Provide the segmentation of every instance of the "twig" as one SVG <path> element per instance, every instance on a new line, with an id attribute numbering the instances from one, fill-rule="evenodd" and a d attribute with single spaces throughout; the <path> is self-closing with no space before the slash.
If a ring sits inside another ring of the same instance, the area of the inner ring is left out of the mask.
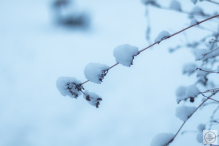
<path id="1" fill-rule="evenodd" d="M 211 71 L 204 70 L 200 68 L 196 68 L 196 70 L 200 70 L 208 73 L 219 73 L 219 72 Z"/>
<path id="2" fill-rule="evenodd" d="M 160 41 L 158 41 L 141 50 L 140 50 L 138 54 L 134 56 L 136 56 L 140 54 L 140 53 L 153 46 L 160 43 L 162 41 L 172 37 L 186 30 L 191 28 L 204 22 L 214 18 L 219 17 L 219 15 L 214 15 L 216 16 L 213 16 L 204 20 L 200 21 L 195 24 L 185 28 L 167 37 L 166 37 Z M 118 65 L 120 63 L 117 63 L 115 64 L 108 69 L 108 70 Z M 86 81 L 81 84 L 84 84 L 88 82 L 89 80 Z"/>
<path id="3" fill-rule="evenodd" d="M 183 123 L 175 135 L 166 145 L 166 146 L 170 144 L 176 137 L 182 128 L 188 120 L 189 119 L 190 119 L 191 116 L 201 107 L 204 103 L 218 92 L 219 92 L 219 90 L 213 93 L 211 94 L 213 95 L 211 95 L 199 105 L 191 115 L 190 115 L 187 120 L 183 122 Z"/>
<path id="4" fill-rule="evenodd" d="M 204 0 L 215 4 L 219 4 L 219 3 L 211 0 Z"/>

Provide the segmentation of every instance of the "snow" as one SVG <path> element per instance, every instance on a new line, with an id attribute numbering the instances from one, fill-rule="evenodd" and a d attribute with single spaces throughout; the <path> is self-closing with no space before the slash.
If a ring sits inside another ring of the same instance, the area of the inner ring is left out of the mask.
<path id="1" fill-rule="evenodd" d="M 197 76 L 198 80 L 204 83 L 207 81 L 207 75 L 210 73 L 206 72 L 207 71 L 213 71 L 211 69 L 205 68 L 203 66 L 202 70 L 197 70 L 196 74 L 197 72 Z M 205 70 L 205 71 L 201 71 L 204 70 Z"/>
<path id="2" fill-rule="evenodd" d="M 103 81 L 102 80 L 106 74 L 108 72 L 103 71 L 109 69 L 109 66 L 103 64 L 95 63 L 90 63 L 86 65 L 84 70 L 84 74 L 87 79 L 92 82 L 99 84 Z"/>
<path id="3" fill-rule="evenodd" d="M 176 91 L 176 102 L 178 103 L 182 100 L 184 100 L 188 98 L 192 97 L 194 98 L 198 96 L 200 92 L 198 88 L 194 85 L 191 85 L 187 87 L 183 86 L 178 87 Z"/>
<path id="4" fill-rule="evenodd" d="M 76 89 L 76 85 L 80 84 L 82 82 L 73 77 L 59 77 L 56 82 L 56 86 L 60 92 L 62 94 L 60 95 L 67 96 L 71 97 L 73 98 L 77 98 L 80 94 L 81 96 L 81 92 Z"/>
<path id="5" fill-rule="evenodd" d="M 191 0 L 192 3 L 195 4 L 197 3 L 197 0 Z"/>
<path id="6" fill-rule="evenodd" d="M 183 74 L 187 74 L 190 75 L 195 72 L 197 67 L 196 64 L 192 63 L 187 63 L 189 64 L 185 64 L 183 68 Z"/>
<path id="7" fill-rule="evenodd" d="M 197 24 L 199 22 L 195 19 L 192 19 L 190 23 L 191 26 Z"/>
<path id="8" fill-rule="evenodd" d="M 197 128 L 199 132 L 196 137 L 196 140 L 200 143 L 204 142 L 203 141 L 203 130 L 205 130 L 205 124 L 199 124 Z"/>
<path id="9" fill-rule="evenodd" d="M 102 102 L 102 98 L 100 98 L 100 96 L 93 92 L 90 92 L 86 90 L 84 93 L 85 93 L 83 96 L 88 102 L 90 104 L 93 106 L 97 106 L 95 107 L 98 108 L 100 103 L 101 100 Z"/>
<path id="10" fill-rule="evenodd" d="M 204 13 L 202 9 L 203 8 L 198 7 L 194 7 L 191 12 L 193 14 L 203 14 Z"/>
<path id="11" fill-rule="evenodd" d="M 142 0 L 143 2 L 143 3 L 147 4 L 156 2 L 156 0 Z"/>
<path id="12" fill-rule="evenodd" d="M 217 68 L 217 72 L 219 72 L 219 65 Z"/>
<path id="13" fill-rule="evenodd" d="M 206 60 L 212 58 L 216 56 L 219 56 L 219 49 L 215 49 L 211 51 L 212 50 L 206 49 L 197 49 L 199 50 L 195 50 L 194 53 L 196 61 L 199 60 Z"/>
<path id="14" fill-rule="evenodd" d="M 189 97 L 193 97 L 193 98 L 198 96 L 200 92 L 198 88 L 194 85 L 191 85 L 187 87 L 186 95 L 187 99 Z"/>
<path id="15" fill-rule="evenodd" d="M 157 135 L 153 138 L 151 143 L 150 146 L 163 146 L 167 144 L 174 136 L 174 134 L 170 133 L 161 133 Z"/>
<path id="16" fill-rule="evenodd" d="M 203 143 L 203 132 L 199 132 L 196 137 L 196 139 L 199 143 Z"/>
<path id="17" fill-rule="evenodd" d="M 176 102 L 179 103 L 180 101 L 185 99 L 186 97 L 186 93 L 187 87 L 183 86 L 181 86 L 177 88 L 176 93 Z"/>
<path id="18" fill-rule="evenodd" d="M 114 58 L 115 56 L 116 62 L 117 62 L 125 66 L 129 67 L 131 66 L 133 62 L 134 56 L 138 54 L 138 52 L 139 52 L 137 47 L 129 45 L 130 44 L 123 44 L 125 45 L 121 45 L 115 48 L 113 52 Z"/>
<path id="19" fill-rule="evenodd" d="M 177 11 L 181 11 L 181 6 L 180 2 L 173 0 L 170 4 L 170 8 L 173 9 Z"/>
<path id="20" fill-rule="evenodd" d="M 205 124 L 199 124 L 197 128 L 201 133 L 204 129 L 205 131 Z"/>
<path id="21" fill-rule="evenodd" d="M 175 113 L 176 117 L 178 117 L 180 120 L 185 121 L 189 118 L 189 117 L 196 109 L 196 107 L 186 106 L 179 106 L 181 107 L 177 107 L 176 110 L 176 115 Z"/>
<path id="22" fill-rule="evenodd" d="M 155 38 L 154 42 L 159 42 L 168 37 L 169 35 L 170 37 L 170 33 L 166 31 L 161 31 L 163 32 L 160 32 L 158 36 Z"/>

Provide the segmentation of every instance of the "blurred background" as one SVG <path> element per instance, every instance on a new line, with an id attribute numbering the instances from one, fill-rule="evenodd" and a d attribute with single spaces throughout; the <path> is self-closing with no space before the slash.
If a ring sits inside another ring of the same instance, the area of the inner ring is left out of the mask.
<path id="1" fill-rule="evenodd" d="M 172 54 L 167 50 L 185 40 L 183 33 L 165 41 L 146 51 L 134 59 L 134 65 L 130 68 L 120 65 L 110 70 L 101 85 L 89 82 L 84 85 L 84 88 L 101 96 L 103 100 L 98 109 L 87 103 L 82 96 L 77 99 L 62 96 L 56 88 L 56 81 L 58 77 L 63 76 L 75 77 L 82 81 L 86 81 L 84 74 L 84 67 L 90 62 L 106 64 L 110 66 L 114 64 L 113 49 L 119 45 L 124 44 L 134 45 L 142 49 L 149 45 L 146 37 L 147 19 L 145 14 L 147 9 L 141 0 L 109 0 L 24 0 L 20 1 L 14 0 L 0 0 L 0 146 L 102 146 L 119 146 L 123 145 L 130 146 L 148 146 L 155 135 L 165 132 L 176 133 L 182 123 L 175 115 L 176 102 L 175 91 L 178 86 L 194 84 L 195 76 L 182 76 L 182 68 L 184 64 L 195 60 L 189 49 L 182 49 Z M 152 43 L 159 32 L 166 30 L 173 33 L 182 29 L 191 24 L 187 14 L 180 14 L 176 12 L 154 8 L 150 8 L 151 34 Z M 208 122 L 210 115 L 214 109 L 206 107 L 205 109 L 196 113 L 188 122 L 182 130 L 196 130 L 197 124 Z M 190 133 L 185 135 L 179 135 L 172 144 L 180 146 L 185 142 L 191 145 L 198 145 L 195 134 Z M 218 11 L 218 7 L 210 3 L 205 2 L 197 4 L 209 13 Z M 183 9 L 190 11 L 195 5 L 189 1 L 181 1 Z M 201 34 L 194 28 L 187 31 L 192 38 L 199 39 Z M 205 25 L 217 30 L 217 28 L 206 21 Z M 159 1 L 164 5 L 168 6 L 170 1 Z M 193 105 L 197 105 L 202 101 L 200 97 Z M 203 35 L 208 34 L 207 30 Z"/>

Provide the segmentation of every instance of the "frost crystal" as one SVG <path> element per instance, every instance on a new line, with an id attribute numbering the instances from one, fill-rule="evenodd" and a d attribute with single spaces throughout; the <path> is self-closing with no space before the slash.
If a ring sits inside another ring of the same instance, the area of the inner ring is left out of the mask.
<path id="1" fill-rule="evenodd" d="M 166 31 L 163 31 L 159 33 L 159 34 L 154 41 L 155 42 L 159 42 L 159 43 L 166 38 L 168 38 L 170 35 L 170 33 Z"/>
<path id="2" fill-rule="evenodd" d="M 157 135 L 153 138 L 153 139 L 150 145 L 151 146 L 164 146 L 171 141 L 172 138 L 173 140 L 174 134 L 170 133 L 161 133 Z"/>
<path id="3" fill-rule="evenodd" d="M 177 11 L 181 11 L 181 4 L 177 1 L 173 0 L 170 4 L 170 8 L 176 10 Z"/>
<path id="4" fill-rule="evenodd" d="M 190 63 L 188 64 L 186 64 L 183 68 L 183 74 L 187 74 L 190 75 L 195 72 L 197 67 L 196 64 Z"/>
<path id="5" fill-rule="evenodd" d="M 64 96 L 68 95 L 69 97 L 76 98 L 82 93 L 80 92 L 83 88 L 82 84 L 81 86 L 81 81 L 80 81 L 73 77 L 59 77 L 56 82 L 56 85 L 61 94 Z"/>
<path id="6" fill-rule="evenodd" d="M 100 96 L 92 92 L 90 92 L 86 90 L 84 93 L 83 97 L 92 105 L 97 107 L 95 108 L 98 108 L 100 104 L 100 101 L 102 101 L 102 97 L 101 99 Z"/>
<path id="7" fill-rule="evenodd" d="M 177 116 L 180 120 L 185 121 L 190 117 L 188 116 L 192 116 L 191 115 L 196 109 L 196 107 L 184 106 L 179 106 L 181 107 L 177 107 L 176 110 L 176 118 Z"/>
<path id="8" fill-rule="evenodd" d="M 89 81 L 99 84 L 101 83 L 104 77 L 104 75 L 105 77 L 108 71 L 109 67 L 109 66 L 103 64 L 95 63 L 90 63 L 85 67 L 84 72 L 85 76 Z"/>
<path id="9" fill-rule="evenodd" d="M 137 47 L 129 45 L 130 44 L 123 44 L 125 45 L 121 45 L 115 48 L 113 54 L 116 60 L 116 62 L 118 62 L 123 65 L 129 67 L 133 64 L 133 62 L 134 56 L 138 54 L 139 52 Z"/>
<path id="10" fill-rule="evenodd" d="M 199 22 L 195 19 L 192 19 L 190 23 L 190 25 L 194 25 L 198 23 Z"/>

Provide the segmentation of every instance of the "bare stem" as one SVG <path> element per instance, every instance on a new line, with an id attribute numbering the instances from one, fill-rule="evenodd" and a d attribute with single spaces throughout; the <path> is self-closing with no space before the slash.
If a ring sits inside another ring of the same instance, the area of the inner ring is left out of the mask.
<path id="1" fill-rule="evenodd" d="M 219 3 L 211 0 L 205 0 L 207 1 L 215 4 L 219 4 Z"/>
<path id="2" fill-rule="evenodd" d="M 141 50 L 140 50 L 138 54 L 134 56 L 136 56 L 140 54 L 140 53 L 153 46 L 156 44 L 158 44 L 162 41 L 172 37 L 188 29 L 200 24 L 204 22 L 214 18 L 219 17 L 219 15 L 214 15 L 216 16 L 213 16 L 204 20 L 200 21 L 195 24 L 185 28 L 167 37 L 160 41 L 158 41 Z M 108 69 L 108 70 L 118 65 L 120 63 L 117 63 L 115 64 Z M 81 84 L 84 84 L 88 82 L 89 80 L 86 81 Z"/>
<path id="3" fill-rule="evenodd" d="M 184 120 L 184 122 L 179 129 L 175 135 L 166 145 L 169 145 L 176 137 L 185 124 L 192 115 L 201 107 L 204 103 L 218 92 L 219 92 L 219 91 L 215 91 L 217 92 L 212 93 L 209 97 L 200 104 L 195 110 L 188 118 L 185 122 Z"/>

